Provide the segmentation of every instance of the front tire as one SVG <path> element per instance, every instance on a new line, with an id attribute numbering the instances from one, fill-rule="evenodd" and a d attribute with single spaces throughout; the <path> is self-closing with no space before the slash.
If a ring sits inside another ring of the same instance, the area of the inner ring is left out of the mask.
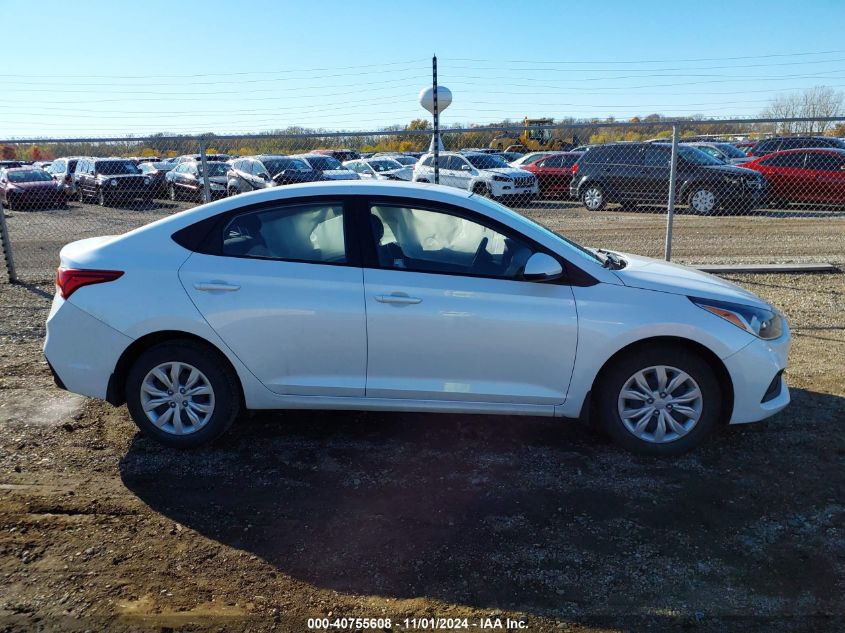
<path id="1" fill-rule="evenodd" d="M 713 370 L 701 356 L 683 347 L 657 345 L 649 348 L 641 348 L 612 361 L 612 365 L 604 372 L 596 391 L 596 411 L 602 425 L 614 442 L 636 454 L 659 456 L 680 455 L 698 446 L 717 424 L 721 413 L 722 392 Z"/>
<path id="2" fill-rule="evenodd" d="M 690 208 L 698 215 L 703 215 L 707 216 L 712 215 L 717 211 L 719 205 L 717 196 L 713 190 L 705 186 L 695 186 L 688 196 L 688 203 Z"/>
<path id="3" fill-rule="evenodd" d="M 133 420 L 143 433 L 168 446 L 179 448 L 193 448 L 209 443 L 227 431 L 239 413 L 241 406 L 241 394 L 237 376 L 216 351 L 189 341 L 173 341 L 155 345 L 141 354 L 130 369 L 126 383 L 127 406 Z"/>
<path id="4" fill-rule="evenodd" d="M 581 195 L 581 202 L 586 209 L 590 211 L 600 211 L 605 207 L 606 201 L 603 190 L 599 185 L 593 184 L 588 184 L 585 188 Z"/>

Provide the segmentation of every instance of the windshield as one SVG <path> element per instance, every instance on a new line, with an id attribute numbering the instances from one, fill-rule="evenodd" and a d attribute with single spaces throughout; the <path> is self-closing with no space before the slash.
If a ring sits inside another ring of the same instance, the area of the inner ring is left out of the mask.
<path id="1" fill-rule="evenodd" d="M 341 170 L 345 169 L 339 161 L 329 156 L 310 156 L 307 160 L 313 168 L 321 171 L 334 170 Z"/>
<path id="2" fill-rule="evenodd" d="M 262 161 L 269 174 L 274 176 L 286 170 L 303 171 L 311 171 L 311 168 L 306 161 L 299 159 L 285 158 L 283 159 L 275 159 Z"/>
<path id="3" fill-rule="evenodd" d="M 492 169 L 509 167 L 504 160 L 497 156 L 486 154 L 469 154 L 464 157 L 476 168 L 479 169 Z"/>
<path id="4" fill-rule="evenodd" d="M 602 264 L 602 259 L 591 251 L 553 231 L 538 221 L 527 217 L 497 202 L 485 197 L 481 197 L 477 200 L 482 204 L 493 207 L 500 211 L 503 211 L 521 223 L 540 230 L 560 244 L 569 252 L 583 259 L 588 260 L 593 263 Z"/>
<path id="5" fill-rule="evenodd" d="M 221 176 L 226 175 L 230 166 L 226 163 L 213 161 L 206 163 L 208 170 L 208 177 Z M 202 166 L 199 162 L 197 166 L 198 173 L 203 174 Z"/>
<path id="6" fill-rule="evenodd" d="M 52 180 L 51 176 L 45 171 L 39 169 L 37 170 L 15 171 L 7 172 L 9 182 L 25 182 L 48 181 Z"/>
<path id="7" fill-rule="evenodd" d="M 377 160 L 372 160 L 368 161 L 368 165 L 376 172 L 386 172 L 402 168 L 402 164 L 392 159 L 379 159 Z"/>
<path id="8" fill-rule="evenodd" d="M 747 158 L 746 154 L 741 150 L 733 145 L 726 143 L 721 143 L 715 146 L 724 154 L 730 158 Z"/>
<path id="9" fill-rule="evenodd" d="M 724 163 L 697 148 L 686 146 L 678 146 L 678 155 L 691 164 L 708 166 L 719 165 L 723 165 Z"/>
<path id="10" fill-rule="evenodd" d="M 409 165 L 416 164 L 417 159 L 411 156 L 397 156 L 392 159 L 398 162 L 402 165 Z"/>
<path id="11" fill-rule="evenodd" d="M 141 173 L 140 169 L 132 162 L 127 160 L 128 161 L 104 161 L 96 163 L 96 173 L 104 175 L 116 175 L 137 174 Z"/>

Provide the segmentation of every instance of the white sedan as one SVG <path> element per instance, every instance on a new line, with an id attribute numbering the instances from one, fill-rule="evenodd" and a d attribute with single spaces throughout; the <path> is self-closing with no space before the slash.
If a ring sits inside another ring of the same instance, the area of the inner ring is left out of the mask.
<path id="1" fill-rule="evenodd" d="M 60 387 L 118 405 L 125 402 L 139 429 L 166 444 L 182 448 L 204 444 L 225 432 L 243 409 L 334 409 L 516 414 L 592 419 L 623 447 L 645 454 L 679 454 L 697 445 L 718 425 L 760 421 L 783 409 L 791 399 L 783 377 L 791 337 L 784 316 L 758 297 L 732 284 L 688 268 L 638 256 L 583 248 L 485 197 L 442 186 L 389 182 L 334 182 L 267 189 L 207 204 L 166 218 L 123 235 L 85 239 L 63 247 L 54 302 L 47 322 L 46 357 Z"/>

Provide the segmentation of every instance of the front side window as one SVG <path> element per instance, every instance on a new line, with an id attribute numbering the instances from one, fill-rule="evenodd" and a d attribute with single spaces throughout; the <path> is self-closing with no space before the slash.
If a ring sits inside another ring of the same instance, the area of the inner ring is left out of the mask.
<path id="1" fill-rule="evenodd" d="M 649 166 L 660 167 L 669 167 L 671 160 L 670 150 L 655 146 L 652 145 L 645 148 L 644 153 L 644 164 Z"/>
<path id="2" fill-rule="evenodd" d="M 488 154 L 469 154 L 466 158 L 476 169 L 491 169 L 504 168 L 508 167 L 507 163 L 501 158 L 497 156 Z"/>
<path id="3" fill-rule="evenodd" d="M 478 222 L 445 212 L 397 206 L 371 206 L 371 220 L 379 264 L 382 268 L 432 273 L 458 274 L 517 280 L 533 250 L 520 239 L 505 235 Z"/>
<path id="4" fill-rule="evenodd" d="M 102 161 L 97 163 L 96 168 L 97 173 L 104 175 L 124 175 L 131 174 L 136 175 L 141 173 L 139 168 L 132 161 Z"/>
<path id="5" fill-rule="evenodd" d="M 562 155 L 555 155 L 538 162 L 538 166 L 542 167 L 553 168 L 560 168 L 564 166 L 563 164 L 564 158 Z"/>
<path id="6" fill-rule="evenodd" d="M 320 203 L 259 210 L 235 216 L 224 229 L 222 254 L 226 256 L 319 263 L 346 263 L 343 214 L 342 204 L 324 204 Z"/>
<path id="7" fill-rule="evenodd" d="M 771 167 L 786 168 L 796 168 L 800 169 L 804 168 L 805 154 L 801 152 L 794 152 L 796 153 L 781 154 L 767 158 L 761 161 L 761 164 Z"/>

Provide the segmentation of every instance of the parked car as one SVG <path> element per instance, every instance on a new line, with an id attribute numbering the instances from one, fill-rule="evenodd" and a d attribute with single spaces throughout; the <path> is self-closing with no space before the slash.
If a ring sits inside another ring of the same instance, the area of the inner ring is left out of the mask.
<path id="1" fill-rule="evenodd" d="M 175 164 L 167 162 L 143 162 L 137 165 L 141 173 L 150 178 L 151 182 L 150 186 L 154 197 L 162 198 L 167 196 L 168 190 L 166 176 L 168 172 L 175 168 Z"/>
<path id="2" fill-rule="evenodd" d="M 740 149 L 730 143 L 724 142 L 684 142 L 681 144 L 694 147 L 727 164 L 738 165 L 742 165 L 753 159 Z"/>
<path id="3" fill-rule="evenodd" d="M 405 165 L 389 157 L 374 158 L 348 161 L 343 163 L 343 166 L 358 174 L 361 179 L 378 180 L 399 180 L 410 181 L 413 174 L 413 168 Z"/>
<path id="4" fill-rule="evenodd" d="M 55 159 L 47 170 L 55 180 L 60 182 L 68 200 L 73 200 L 78 198 L 76 186 L 75 170 L 79 160 L 86 157 L 72 156 Z"/>
<path id="5" fill-rule="evenodd" d="M 66 207 L 67 199 L 61 184 L 56 182 L 45 170 L 32 166 L 24 167 L 8 167 L 0 168 L 0 203 L 11 210 L 15 210 L 27 207 Z"/>
<path id="6" fill-rule="evenodd" d="M 749 155 L 755 157 L 763 156 L 775 152 L 791 149 L 814 148 L 832 148 L 845 149 L 845 141 L 835 137 L 813 136 L 793 136 L 789 137 L 775 137 L 761 140 L 756 143 L 752 148 Z"/>
<path id="7" fill-rule="evenodd" d="M 349 149 L 320 149 L 309 152 L 312 154 L 318 154 L 332 157 L 341 163 L 347 161 L 361 158 L 361 155 L 357 151 Z"/>
<path id="8" fill-rule="evenodd" d="M 484 153 L 470 153 L 444 152 L 439 154 L 439 184 L 466 189 L 476 194 L 498 198 L 520 196 L 523 201 L 528 201 L 539 193 L 537 181 L 534 175 L 521 169 L 512 168 L 497 156 Z M 414 168 L 413 177 L 414 182 L 433 182 L 434 162 L 433 154 L 426 154 Z"/>
<path id="9" fill-rule="evenodd" d="M 722 423 L 740 424 L 765 419 L 786 407 L 791 397 L 783 377 L 791 335 L 785 318 L 767 302 L 732 283 L 689 268 L 649 258 L 581 247 L 489 199 L 452 188 L 374 181 L 277 187 L 180 212 L 125 235 L 85 239 L 62 248 L 55 299 L 47 321 L 45 356 L 59 387 L 118 405 L 127 402 L 129 414 L 146 435 L 173 447 L 193 447 L 210 442 L 228 429 L 242 409 L 330 409 L 538 415 L 590 419 L 624 447 L 644 454 L 678 454 L 697 446 Z"/>
<path id="10" fill-rule="evenodd" d="M 811 203 L 845 205 L 845 149 L 800 149 L 777 152 L 763 156 L 743 165 L 762 174 L 768 183 L 768 196 L 769 206 L 782 207 L 792 203 Z"/>
<path id="11" fill-rule="evenodd" d="M 523 166 L 522 169 L 531 172 L 538 180 L 540 195 L 546 196 L 559 195 L 569 197 L 570 189 L 570 182 L 572 178 L 572 167 L 583 153 L 579 152 L 563 152 L 547 156 Z"/>
<path id="12" fill-rule="evenodd" d="M 580 200 L 589 211 L 601 210 L 607 203 L 618 202 L 625 208 L 633 208 L 639 203 L 666 204 L 669 193 L 671 146 L 663 143 L 612 143 L 590 147 L 573 166 L 570 196 Z M 766 180 L 752 170 L 728 165 L 693 147 L 678 145 L 676 200 L 681 204 L 687 204 L 696 214 L 709 215 L 721 210 L 745 212 L 761 205 L 765 199 Z"/>
<path id="13" fill-rule="evenodd" d="M 166 174 L 165 178 L 167 182 L 168 196 L 171 201 L 186 199 L 197 202 L 202 202 L 204 198 L 204 181 L 201 162 L 193 161 L 182 161 Z M 218 199 L 227 196 L 228 171 L 231 167 L 228 163 L 217 161 L 207 161 L 209 190 L 212 199 Z"/>
<path id="14" fill-rule="evenodd" d="M 300 154 L 293 157 L 304 160 L 315 170 L 321 172 L 321 179 L 326 180 L 358 180 L 359 176 L 344 166 L 336 159 L 330 156 L 321 154 Z"/>
<path id="15" fill-rule="evenodd" d="M 201 162 L 202 159 L 201 154 L 189 154 L 176 157 L 170 160 L 175 163 L 178 164 L 185 162 Z M 206 154 L 206 162 L 225 162 L 231 159 L 230 154 L 215 153 L 217 154 Z"/>
<path id="16" fill-rule="evenodd" d="M 139 199 L 148 204 L 153 198 L 152 180 L 148 176 L 144 176 L 138 167 L 131 160 L 123 158 L 82 158 L 77 162 L 75 174 L 77 193 L 81 202 L 93 197 L 101 206 L 126 203 Z"/>
<path id="17" fill-rule="evenodd" d="M 514 160 L 508 163 L 512 168 L 521 168 L 525 165 L 529 164 L 546 156 L 551 155 L 558 152 L 546 151 L 541 151 L 537 152 L 529 152 Z"/>
<path id="18" fill-rule="evenodd" d="M 316 181 L 321 179 L 321 173 L 313 169 L 307 161 L 299 158 L 276 155 L 259 155 L 250 157 L 242 157 L 229 162 L 231 166 L 227 174 L 227 195 L 233 195 L 266 187 Z"/>

